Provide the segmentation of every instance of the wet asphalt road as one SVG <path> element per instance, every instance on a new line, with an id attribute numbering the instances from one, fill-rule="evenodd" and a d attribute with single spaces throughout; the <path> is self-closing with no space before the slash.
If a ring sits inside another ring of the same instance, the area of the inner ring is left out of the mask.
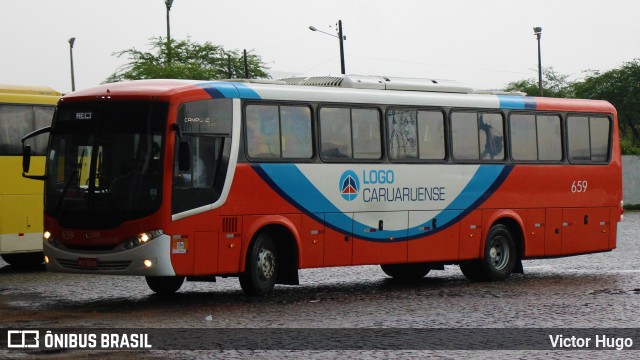
<path id="1" fill-rule="evenodd" d="M 528 327 L 551 328 L 640 328 L 640 213 L 626 213 L 617 249 L 611 252 L 555 259 L 524 261 L 525 275 L 512 275 L 507 281 L 496 283 L 472 283 L 465 279 L 457 266 L 447 266 L 444 271 L 433 271 L 421 282 L 399 283 L 390 279 L 376 266 L 302 270 L 300 274 L 301 286 L 278 286 L 270 297 L 250 298 L 244 296 L 236 278 L 219 278 L 217 283 L 186 282 L 176 296 L 169 299 L 156 296 L 147 288 L 144 278 L 48 273 L 44 271 L 17 271 L 0 260 L 0 328 L 106 327 L 111 328 L 354 328 L 460 327 L 477 328 L 519 328 Z M 595 353 L 587 351 L 562 353 L 539 351 L 517 352 L 424 351 L 290 352 L 213 351 L 171 352 L 148 351 L 134 356 L 196 358 L 261 358 L 385 358 L 394 357 L 483 358 L 490 357 L 546 358 L 550 357 L 595 358 Z M 94 357 L 119 358 L 133 353 L 105 352 L 37 353 L 42 358 Z M 640 358 L 640 351 L 607 351 L 606 358 Z M 23 353 L 0 351 L 0 356 L 21 357 Z"/>

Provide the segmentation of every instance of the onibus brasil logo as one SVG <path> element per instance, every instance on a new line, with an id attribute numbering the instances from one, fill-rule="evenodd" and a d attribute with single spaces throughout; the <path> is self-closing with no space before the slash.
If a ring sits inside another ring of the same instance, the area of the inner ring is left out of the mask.
<path id="1" fill-rule="evenodd" d="M 343 198 L 347 201 L 352 201 L 356 199 L 358 195 L 360 186 L 359 178 L 355 172 L 350 170 L 346 170 L 342 175 L 340 179 L 339 186 L 340 192 Z"/>

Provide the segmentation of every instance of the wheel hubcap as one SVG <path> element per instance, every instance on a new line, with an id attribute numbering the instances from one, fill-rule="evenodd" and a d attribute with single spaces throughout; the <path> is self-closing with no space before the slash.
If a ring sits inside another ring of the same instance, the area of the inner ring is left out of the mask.
<path id="1" fill-rule="evenodd" d="M 497 270 L 501 270 L 505 267 L 508 262 L 509 258 L 509 251 L 508 246 L 505 240 L 502 237 L 494 239 L 491 247 L 489 251 L 489 255 L 491 262 L 492 266 Z"/>
<path id="2" fill-rule="evenodd" d="M 258 260 L 257 267 L 261 274 L 261 278 L 265 280 L 270 279 L 274 275 L 275 269 L 275 258 L 272 252 L 266 249 L 262 249 L 258 255 Z"/>

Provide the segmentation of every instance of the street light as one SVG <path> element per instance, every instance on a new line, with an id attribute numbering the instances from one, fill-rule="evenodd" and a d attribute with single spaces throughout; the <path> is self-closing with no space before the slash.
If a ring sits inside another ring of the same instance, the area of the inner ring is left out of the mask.
<path id="1" fill-rule="evenodd" d="M 72 91 L 75 91 L 75 84 L 74 73 L 73 54 L 73 48 L 75 41 L 75 37 L 71 37 L 68 41 L 70 48 L 70 61 L 71 73 L 71 77 Z"/>
<path id="2" fill-rule="evenodd" d="M 339 40 L 340 49 L 341 71 L 342 74 L 345 74 L 344 48 L 343 41 L 346 40 L 346 36 L 343 35 L 342 28 L 342 21 L 338 19 L 338 35 L 334 35 L 320 30 L 313 26 L 309 26 L 310 31 L 316 31 L 333 37 L 337 37 Z"/>
<path id="3" fill-rule="evenodd" d="M 174 0 L 165 0 L 166 10 L 166 16 L 167 36 L 167 64 L 171 62 L 170 35 L 170 11 L 173 1 Z"/>
<path id="4" fill-rule="evenodd" d="M 537 38 L 538 48 L 538 67 L 539 89 L 539 96 L 543 96 L 542 76 L 541 57 L 541 47 L 540 43 L 542 28 L 540 27 L 534 27 L 533 30 L 534 30 L 534 34 Z"/>

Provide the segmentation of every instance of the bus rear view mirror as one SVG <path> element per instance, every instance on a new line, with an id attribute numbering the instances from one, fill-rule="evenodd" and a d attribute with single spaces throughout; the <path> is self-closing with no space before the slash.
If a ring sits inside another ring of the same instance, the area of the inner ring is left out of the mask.
<path id="1" fill-rule="evenodd" d="M 31 153 L 32 153 L 30 145 L 25 145 L 23 148 L 23 156 L 22 163 L 23 175 L 29 172 L 31 159 Z"/>
<path id="2" fill-rule="evenodd" d="M 21 139 L 22 143 L 23 150 L 22 171 L 23 169 L 22 176 L 26 178 L 38 180 L 43 180 L 47 179 L 45 175 L 27 175 L 30 169 L 31 160 L 32 154 L 32 150 L 31 145 L 25 144 L 27 140 L 46 133 L 50 133 L 52 127 L 48 126 L 50 127 L 45 127 L 32 132 L 26 135 Z"/>
<path id="3" fill-rule="evenodd" d="M 178 158 L 178 169 L 183 172 L 189 171 L 191 167 L 191 161 L 190 146 L 189 142 L 179 141 Z"/>

